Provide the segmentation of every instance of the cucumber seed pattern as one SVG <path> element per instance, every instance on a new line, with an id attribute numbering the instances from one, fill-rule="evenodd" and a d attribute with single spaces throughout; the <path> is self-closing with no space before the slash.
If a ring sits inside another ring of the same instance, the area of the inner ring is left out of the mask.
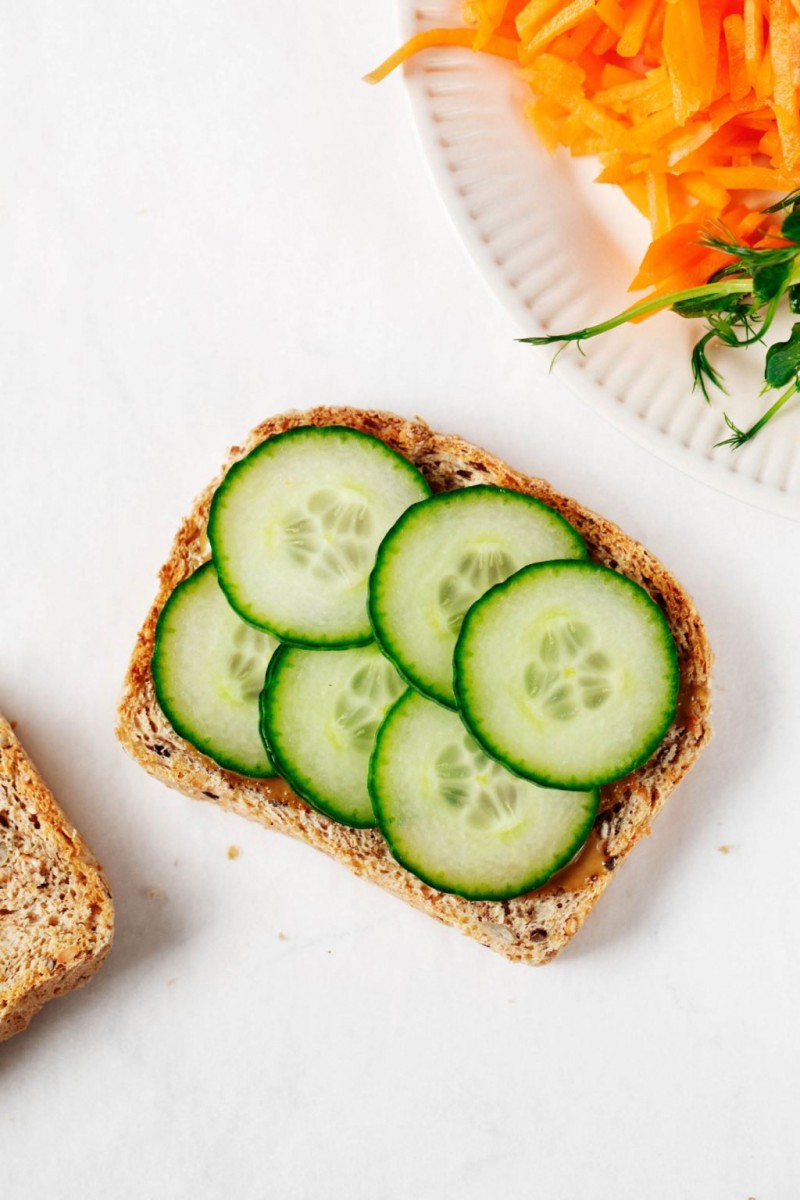
<path id="1" fill-rule="evenodd" d="M 388 708 L 404 689 L 404 685 L 389 661 L 376 659 L 361 666 L 353 675 L 338 697 L 334 709 L 334 718 L 341 738 L 355 748 L 371 751 L 377 730 Z"/>
<path id="2" fill-rule="evenodd" d="M 583 622 L 564 617 L 556 617 L 547 622 L 540 639 L 537 658 L 525 667 L 524 682 L 527 695 L 547 716 L 566 721 L 576 717 L 582 709 L 599 709 L 612 695 L 614 673 L 611 661 L 602 650 L 596 648 L 595 636 L 590 626 Z"/>
<path id="3" fill-rule="evenodd" d="M 244 702 L 257 701 L 264 684 L 266 668 L 271 656 L 277 645 L 276 640 L 269 635 L 259 631 L 243 622 L 239 621 L 231 639 L 234 650 L 229 659 L 227 685 L 232 698 Z"/>
<path id="4" fill-rule="evenodd" d="M 308 567 L 315 578 L 324 581 L 337 581 L 350 584 L 362 581 L 374 557 L 373 519 L 367 500 L 355 491 L 321 489 L 309 495 L 304 508 L 296 508 L 284 518 L 283 529 L 291 559 L 300 566 Z"/>
<path id="5" fill-rule="evenodd" d="M 455 572 L 443 576 L 439 585 L 437 599 L 448 628 L 455 634 L 459 632 L 465 613 L 474 601 L 491 587 L 507 579 L 515 570 L 515 564 L 511 556 L 494 544 L 468 550 L 456 564 Z"/>
<path id="6" fill-rule="evenodd" d="M 504 768 L 488 758 L 468 734 L 463 739 L 446 747 L 438 756 L 434 765 L 440 796 L 453 807 L 463 810 L 465 821 L 470 827 L 487 831 L 512 826 L 518 819 L 518 789 L 514 780 Z"/>

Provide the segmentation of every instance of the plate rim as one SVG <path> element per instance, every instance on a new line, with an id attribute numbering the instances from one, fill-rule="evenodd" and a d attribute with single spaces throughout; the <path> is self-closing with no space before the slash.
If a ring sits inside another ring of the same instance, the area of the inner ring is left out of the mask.
<path id="1" fill-rule="evenodd" d="M 760 510 L 800 522 L 800 496 L 793 492 L 737 472 L 725 466 L 724 461 L 688 446 L 626 406 L 625 399 L 590 376 L 577 359 L 562 354 L 551 370 L 581 400 L 632 441 L 682 473 L 715 490 Z M 501 269 L 489 256 L 488 246 L 454 186 L 454 173 L 447 163 L 446 152 L 436 136 L 428 97 L 422 84 L 427 73 L 423 65 L 413 61 L 402 66 L 403 89 L 418 143 L 438 196 L 464 252 L 483 283 L 510 316 L 519 331 L 528 335 L 543 327 L 534 309 L 526 309 Z M 410 0 L 394 0 L 395 24 L 401 41 L 431 24 L 428 15 Z M 443 7 L 438 8 L 438 17 L 449 20 Z M 550 354 L 546 347 L 534 347 L 543 356 Z M 450 53 L 465 55 L 472 52 L 458 49 Z"/>

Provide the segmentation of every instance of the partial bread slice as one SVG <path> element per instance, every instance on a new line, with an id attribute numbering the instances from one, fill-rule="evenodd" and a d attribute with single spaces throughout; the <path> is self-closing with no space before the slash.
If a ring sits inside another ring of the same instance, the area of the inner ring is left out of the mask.
<path id="1" fill-rule="evenodd" d="M 245 443 L 232 449 L 225 470 L 266 438 L 299 425 L 345 425 L 373 434 L 421 468 L 435 492 L 481 483 L 496 484 L 538 497 L 564 516 L 584 536 L 591 558 L 640 582 L 665 612 L 678 648 L 681 672 L 681 698 L 676 718 L 654 758 L 630 776 L 603 789 L 601 810 L 593 833 L 580 857 L 539 891 L 504 902 L 469 901 L 434 890 L 397 865 L 378 831 L 343 828 L 308 807 L 281 780 L 249 780 L 220 768 L 180 738 L 171 727 L 156 702 L 150 668 L 156 622 L 165 601 L 177 584 L 209 557 L 205 528 L 211 497 L 219 479 L 206 488 L 178 532 L 169 558 L 161 572 L 159 593 L 137 640 L 120 706 L 117 734 L 125 748 L 154 776 L 190 796 L 207 799 L 310 843 L 413 905 L 515 961 L 538 964 L 551 960 L 576 932 L 611 879 L 613 871 L 643 835 L 649 833 L 652 820 L 710 738 L 709 678 L 711 654 L 702 623 L 688 594 L 652 555 L 608 521 L 560 494 L 543 480 L 525 477 L 491 455 L 453 435 L 436 434 L 422 420 L 407 421 L 388 413 L 341 408 L 320 407 L 270 418 L 255 429 Z"/>
<path id="2" fill-rule="evenodd" d="M 112 945 L 114 919 L 111 896 L 101 868 L 57 804 L 18 741 L 10 724 L 0 715 L 0 1042 L 25 1029 L 33 1016 L 49 1000 L 84 984 L 95 974 Z"/>

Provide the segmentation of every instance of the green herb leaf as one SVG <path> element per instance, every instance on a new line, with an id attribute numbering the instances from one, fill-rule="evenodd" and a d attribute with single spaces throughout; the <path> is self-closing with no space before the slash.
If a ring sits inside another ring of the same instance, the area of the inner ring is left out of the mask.
<path id="1" fill-rule="evenodd" d="M 709 330 L 725 345 L 731 347 L 738 347 L 748 344 L 757 338 L 757 331 L 761 321 L 761 317 L 751 302 L 749 306 L 738 308 L 730 308 L 727 313 L 722 313 L 709 315 L 708 320 Z M 743 330 L 746 337 L 740 338 L 738 330 Z"/>
<path id="2" fill-rule="evenodd" d="M 754 437 L 800 389 L 800 379 L 795 378 L 787 389 L 748 430 L 743 431 L 737 427 L 728 415 L 724 413 L 724 418 L 727 425 L 732 431 L 732 436 L 716 444 L 716 446 L 729 446 L 733 449 L 738 448 Z"/>
<path id="3" fill-rule="evenodd" d="M 743 431 L 736 426 L 727 413 L 724 413 L 724 419 L 729 429 L 732 430 L 732 436 L 716 443 L 715 448 L 727 446 L 734 450 L 742 445 L 753 435 L 750 431 Z"/>
<path id="4" fill-rule="evenodd" d="M 781 235 L 782 237 L 795 242 L 800 242 L 800 211 L 795 210 L 789 213 L 784 219 L 781 229 Z"/>
<path id="5" fill-rule="evenodd" d="M 794 245 L 783 247 L 749 247 L 732 240 L 726 240 L 709 234 L 700 239 L 700 245 L 734 256 L 738 261 L 739 275 L 744 267 L 750 274 L 757 269 L 794 261 L 798 253 L 798 247 Z"/>
<path id="6" fill-rule="evenodd" d="M 560 344 L 559 354 L 572 341 L 582 353 L 581 343 L 634 320 L 669 307 L 683 318 L 703 318 L 706 327 L 691 353 L 693 385 L 710 403 L 710 388 L 725 390 L 721 375 L 708 358 L 708 347 L 716 340 L 730 348 L 742 349 L 765 339 L 785 296 L 791 311 L 800 315 L 800 186 L 763 212 L 770 213 L 784 212 L 782 231 L 786 245 L 752 247 L 745 244 L 721 221 L 709 222 L 697 244 L 724 253 L 731 261 L 711 275 L 706 283 L 664 296 L 651 295 L 604 322 L 572 332 L 520 339 L 527 344 L 542 345 Z M 732 436 L 719 443 L 736 448 L 751 439 L 800 389 L 800 322 L 795 324 L 788 340 L 768 348 L 765 369 L 765 391 L 790 385 L 751 428 L 742 431 L 724 414 Z"/>
<path id="7" fill-rule="evenodd" d="M 725 293 L 706 298 L 681 300 L 677 300 L 672 306 L 672 311 L 685 318 L 694 318 L 706 316 L 720 312 L 728 312 L 731 308 L 731 297 Z"/>
<path id="8" fill-rule="evenodd" d="M 794 207 L 800 203 L 800 188 L 798 188 L 787 194 L 783 199 L 768 207 L 762 210 L 765 214 L 776 213 Z"/>
<path id="9" fill-rule="evenodd" d="M 765 370 L 765 379 L 770 388 L 785 387 L 800 371 L 800 323 L 795 323 L 788 340 L 784 342 L 775 343 L 767 350 Z"/>
<path id="10" fill-rule="evenodd" d="M 726 392 L 721 376 L 709 361 L 706 352 L 707 343 L 715 336 L 714 330 L 710 330 L 697 342 L 692 351 L 691 362 L 693 378 L 693 390 L 699 389 L 708 404 L 712 403 L 708 388 L 709 383 L 724 393 Z"/>
<path id="11" fill-rule="evenodd" d="M 794 262 L 798 254 L 798 247 L 794 245 L 783 247 L 751 247 L 739 241 L 730 229 L 722 221 L 713 221 L 708 223 L 708 231 L 700 236 L 698 244 L 707 248 L 714 249 L 734 257 L 737 261 L 736 265 L 740 274 L 744 269 L 752 273 L 759 268 Z"/>
<path id="12" fill-rule="evenodd" d="M 673 306 L 677 303 L 706 300 L 723 295 L 735 297 L 750 290 L 750 283 L 746 280 L 730 280 L 717 284 L 700 286 L 653 299 L 647 299 L 631 307 L 602 323 L 566 333 L 548 335 L 516 339 L 519 343 L 541 346 L 572 342 L 578 343 L 600 335 L 637 318 Z"/>
<path id="13" fill-rule="evenodd" d="M 756 299 L 766 304 L 779 296 L 785 288 L 791 269 L 791 261 L 783 261 L 756 267 L 753 273 L 754 294 Z"/>

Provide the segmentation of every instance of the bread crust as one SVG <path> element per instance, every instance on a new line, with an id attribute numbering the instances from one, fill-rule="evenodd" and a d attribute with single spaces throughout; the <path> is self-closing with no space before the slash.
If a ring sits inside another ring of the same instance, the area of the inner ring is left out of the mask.
<path id="1" fill-rule="evenodd" d="M 95 974 L 110 949 L 113 940 L 114 914 L 109 886 L 96 859 L 66 817 L 19 742 L 10 724 L 0 715 L 0 1042 L 23 1030 L 46 1002 L 84 984 Z"/>
<path id="2" fill-rule="evenodd" d="M 552 959 L 579 929 L 621 862 L 641 837 L 650 832 L 651 822 L 711 736 L 709 678 L 712 658 L 705 631 L 691 598 L 657 558 L 610 522 L 556 491 L 544 480 L 525 476 L 495 457 L 455 435 L 434 433 L 421 419 L 406 420 L 387 412 L 323 406 L 279 415 L 262 422 L 241 445 L 233 447 L 221 475 L 201 493 L 175 537 L 170 556 L 161 571 L 159 591 L 136 641 L 118 713 L 117 735 L 125 748 L 150 774 L 187 795 L 212 802 L 309 843 L 409 903 L 512 960 L 540 965 Z M 538 891 L 503 902 L 466 900 L 430 888 L 394 862 L 379 831 L 342 827 L 306 805 L 280 780 L 248 780 L 216 765 L 177 735 L 157 705 L 150 668 L 156 623 L 164 603 L 175 587 L 209 556 L 206 526 L 211 497 L 228 468 L 266 438 L 300 425 L 342 425 L 372 434 L 416 464 L 436 492 L 479 483 L 499 485 L 535 496 L 564 516 L 584 536 L 591 559 L 621 572 L 643 586 L 664 611 L 677 646 L 681 673 L 681 695 L 676 718 L 655 755 L 642 768 L 602 790 L 601 809 L 591 838 L 580 858 Z"/>

